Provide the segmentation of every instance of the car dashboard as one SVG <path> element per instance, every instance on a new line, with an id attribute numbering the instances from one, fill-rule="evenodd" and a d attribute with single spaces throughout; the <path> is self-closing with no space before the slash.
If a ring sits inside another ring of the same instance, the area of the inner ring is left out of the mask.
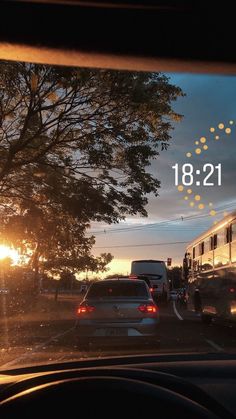
<path id="1" fill-rule="evenodd" d="M 180 416 L 187 413 L 193 418 L 231 418 L 236 417 L 236 401 L 235 397 L 236 379 L 236 360 L 235 356 L 197 355 L 182 354 L 178 355 L 119 357 L 96 360 L 90 360 L 25 368 L 11 371 L 2 371 L 0 378 L 0 411 L 1 417 L 13 418 L 22 414 L 22 417 L 40 417 L 48 402 L 53 406 L 53 410 L 57 417 L 61 418 L 66 407 L 72 411 L 76 408 L 81 412 L 89 415 L 97 413 L 105 416 L 110 414 L 110 406 L 115 403 L 115 411 L 121 413 L 126 409 L 131 409 L 138 414 L 141 408 L 150 413 L 154 407 L 153 402 L 157 402 L 156 410 L 166 417 L 171 417 L 177 408 Z"/>

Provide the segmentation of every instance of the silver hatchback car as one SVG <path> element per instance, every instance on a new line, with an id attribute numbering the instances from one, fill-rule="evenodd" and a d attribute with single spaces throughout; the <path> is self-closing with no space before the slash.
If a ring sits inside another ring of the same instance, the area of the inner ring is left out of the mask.
<path id="1" fill-rule="evenodd" d="M 93 283 L 90 287 L 77 310 L 77 315 L 76 330 L 78 337 L 80 347 L 86 347 L 90 342 L 97 343 L 130 343 L 137 342 L 150 343 L 159 342 L 158 337 L 159 309 L 153 300 L 148 287 L 144 280 L 131 280 L 116 279 L 112 280 L 105 280 Z"/>

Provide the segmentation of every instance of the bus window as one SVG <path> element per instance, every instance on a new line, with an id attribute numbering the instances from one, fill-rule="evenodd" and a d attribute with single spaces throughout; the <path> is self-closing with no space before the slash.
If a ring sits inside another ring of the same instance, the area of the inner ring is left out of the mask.
<path id="1" fill-rule="evenodd" d="M 224 229 L 226 228 L 222 229 L 218 232 L 217 237 L 217 247 L 223 246 L 226 242 L 226 229 Z"/>
<path id="2" fill-rule="evenodd" d="M 229 263 L 229 245 L 225 245 L 225 246 L 220 247 L 215 250 L 214 255 L 214 266 L 215 268 L 226 265 Z"/>
<path id="3" fill-rule="evenodd" d="M 193 268 L 194 272 L 198 272 L 200 269 L 200 258 L 198 258 L 194 260 L 193 263 Z"/>
<path id="4" fill-rule="evenodd" d="M 200 250 L 199 245 L 196 245 L 194 249 L 195 249 L 195 256 L 194 257 L 195 259 L 199 257 L 200 255 Z"/>
<path id="5" fill-rule="evenodd" d="M 210 251 L 211 249 L 212 251 L 211 244 L 211 237 L 209 237 L 205 239 L 204 242 L 204 253 L 206 253 Z"/>
<path id="6" fill-rule="evenodd" d="M 232 223 L 231 230 L 232 237 L 231 248 L 231 262 L 236 262 L 236 223 L 234 223 L 233 225 Z"/>
<path id="7" fill-rule="evenodd" d="M 232 233 L 231 232 L 231 226 L 227 227 L 226 229 L 225 242 L 227 243 L 231 242 Z"/>
<path id="8" fill-rule="evenodd" d="M 234 223 L 233 223 L 231 227 L 232 231 L 232 241 L 236 241 L 236 222 Z"/>
<path id="9" fill-rule="evenodd" d="M 199 255 L 203 255 L 204 253 L 204 242 L 201 242 L 199 245 Z"/>
<path id="10" fill-rule="evenodd" d="M 191 255 L 192 251 L 189 251 L 185 253 L 185 256 L 183 261 L 186 269 L 189 270 L 191 270 L 192 266 L 192 259 Z"/>
<path id="11" fill-rule="evenodd" d="M 217 234 L 215 234 L 212 238 L 212 250 L 217 248 L 217 244 L 218 242 L 217 238 Z"/>
<path id="12" fill-rule="evenodd" d="M 201 269 L 203 271 L 205 271 L 213 269 L 213 254 L 211 252 L 207 252 L 209 253 L 204 254 L 202 258 L 202 262 Z"/>
<path id="13" fill-rule="evenodd" d="M 216 249 L 217 245 L 217 234 L 214 234 L 216 235 L 210 237 L 210 250 L 212 250 Z"/>
<path id="14" fill-rule="evenodd" d="M 215 248 L 214 253 L 214 266 L 215 268 L 223 266 L 228 264 L 229 262 L 229 244 L 225 244 L 226 242 L 226 229 L 224 228 L 219 231 L 217 235 L 217 248 Z"/>
<path id="15" fill-rule="evenodd" d="M 207 238 L 204 242 L 204 254 L 202 255 L 202 259 L 201 270 L 204 271 L 210 270 L 213 269 L 213 251 L 211 251 L 211 238 Z"/>

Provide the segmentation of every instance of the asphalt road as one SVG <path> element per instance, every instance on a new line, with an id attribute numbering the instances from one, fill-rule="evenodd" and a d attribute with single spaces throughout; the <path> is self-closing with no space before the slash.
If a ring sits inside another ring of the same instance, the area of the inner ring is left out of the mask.
<path id="1" fill-rule="evenodd" d="M 186 353 L 190 352 L 199 353 L 225 352 L 230 353 L 236 353 L 236 325 L 215 322 L 210 325 L 202 324 L 200 318 L 194 313 L 176 306 L 173 302 L 167 307 L 160 307 L 160 345 L 148 346 L 122 346 L 97 348 L 91 347 L 89 352 L 79 350 L 75 329 L 75 310 L 80 297 L 60 296 L 58 302 L 54 302 L 53 296 L 44 296 L 38 305 L 31 310 L 15 315 L 9 315 L 2 313 L 0 320 L 0 368 L 5 369 L 35 364 L 59 362 L 116 355 L 168 353 Z"/>

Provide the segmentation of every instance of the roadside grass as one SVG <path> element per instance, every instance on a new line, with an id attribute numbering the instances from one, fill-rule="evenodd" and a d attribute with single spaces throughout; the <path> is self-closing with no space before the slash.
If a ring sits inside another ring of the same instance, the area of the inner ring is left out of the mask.
<path id="1" fill-rule="evenodd" d="M 40 295 L 35 296 L 29 295 L 20 296 L 16 296 L 9 298 L 10 296 L 5 297 L 1 296 L 0 301 L 0 309 L 1 319 L 12 319 L 24 321 L 33 320 L 50 320 L 71 319 L 75 318 L 77 308 L 81 300 L 81 295 L 66 295 L 60 294 L 56 302 L 53 294 Z"/>

